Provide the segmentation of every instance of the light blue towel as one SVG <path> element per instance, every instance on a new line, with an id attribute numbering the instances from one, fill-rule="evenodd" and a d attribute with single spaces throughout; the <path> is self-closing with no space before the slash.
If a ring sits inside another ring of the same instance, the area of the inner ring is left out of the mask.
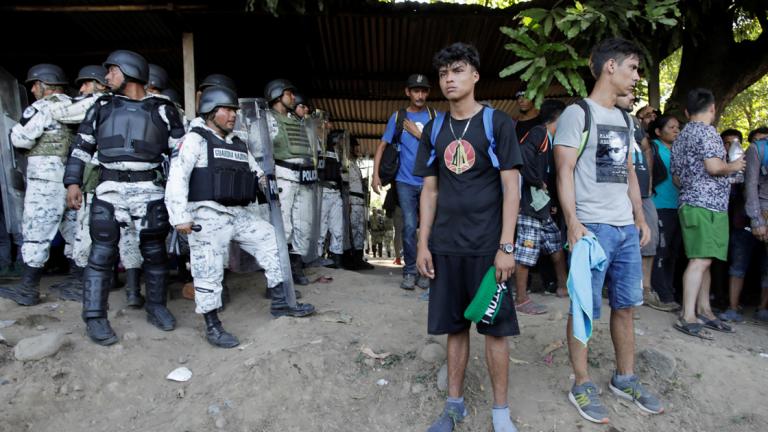
<path id="1" fill-rule="evenodd" d="M 604 271 L 607 259 L 605 253 L 594 234 L 590 233 L 578 241 L 572 250 L 569 273 L 567 283 L 568 292 L 571 300 L 571 306 L 574 337 L 586 345 L 592 334 L 593 308 L 592 270 Z"/>

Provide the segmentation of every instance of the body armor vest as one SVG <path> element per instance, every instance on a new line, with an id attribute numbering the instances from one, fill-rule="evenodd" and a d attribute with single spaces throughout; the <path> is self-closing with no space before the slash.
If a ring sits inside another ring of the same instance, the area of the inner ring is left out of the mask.
<path id="1" fill-rule="evenodd" d="M 162 154 L 168 152 L 168 141 L 169 135 L 168 128 L 159 115 L 159 107 L 164 104 L 170 105 L 169 101 L 153 97 L 138 101 L 131 100 L 119 97 L 113 97 L 110 103 L 101 107 L 98 118 L 96 139 L 100 162 L 108 163 L 113 162 L 153 162 L 158 163 L 163 160 Z"/>
<path id="2" fill-rule="evenodd" d="M 257 197 L 258 185 L 258 177 L 251 171 L 248 159 L 248 148 L 246 143 L 236 137 L 232 139 L 232 144 L 227 143 L 210 131 L 196 126 L 191 130 L 204 138 L 207 144 L 208 166 L 204 168 L 195 167 L 192 171 L 190 179 L 188 200 L 192 202 L 199 201 L 214 201 L 226 206 L 245 206 L 255 201 Z"/>
<path id="3" fill-rule="evenodd" d="M 319 180 L 323 182 L 341 183 L 341 164 L 339 161 L 336 153 L 331 151 L 326 151 L 319 160 L 318 173 Z"/>
<path id="4" fill-rule="evenodd" d="M 70 128 L 58 122 L 54 122 L 45 128 L 42 134 L 37 140 L 36 145 L 30 149 L 28 156 L 59 156 L 64 162 L 69 154 L 70 145 L 74 138 L 74 134 Z M 66 96 L 55 94 L 47 97 L 47 100 L 54 104 L 61 103 Z"/>
<path id="5" fill-rule="evenodd" d="M 284 160 L 294 158 L 313 158 L 308 137 L 301 122 L 288 116 L 276 112 L 272 114 L 278 124 L 278 133 L 273 142 L 274 150 L 274 158 L 277 160 Z"/>

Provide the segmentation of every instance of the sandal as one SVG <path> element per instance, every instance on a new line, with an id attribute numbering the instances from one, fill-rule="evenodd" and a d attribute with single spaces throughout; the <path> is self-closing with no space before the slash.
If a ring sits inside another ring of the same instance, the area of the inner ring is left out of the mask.
<path id="1" fill-rule="evenodd" d="M 516 311 L 523 314 L 532 315 L 539 315 L 544 314 L 548 312 L 547 306 L 533 302 L 530 298 L 524 302 L 520 304 L 516 305 Z"/>
<path id="2" fill-rule="evenodd" d="M 709 329 L 726 333 L 735 333 L 735 330 L 729 325 L 725 323 L 721 320 L 717 318 L 710 319 L 703 315 L 697 315 L 697 318 L 703 322 L 703 326 Z"/>
<path id="3" fill-rule="evenodd" d="M 706 330 L 703 329 L 704 325 L 697 323 L 687 323 L 681 318 L 676 321 L 673 327 L 681 332 L 691 336 L 698 337 L 705 340 L 712 340 L 715 338 Z"/>

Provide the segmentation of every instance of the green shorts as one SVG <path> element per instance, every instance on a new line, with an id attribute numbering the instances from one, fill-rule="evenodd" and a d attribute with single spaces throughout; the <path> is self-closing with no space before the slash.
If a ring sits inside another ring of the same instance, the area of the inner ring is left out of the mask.
<path id="1" fill-rule="evenodd" d="M 729 236 L 729 222 L 727 212 L 718 212 L 685 204 L 679 208 L 679 216 L 686 255 L 689 259 L 696 258 L 715 258 L 723 261 L 727 260 Z"/>

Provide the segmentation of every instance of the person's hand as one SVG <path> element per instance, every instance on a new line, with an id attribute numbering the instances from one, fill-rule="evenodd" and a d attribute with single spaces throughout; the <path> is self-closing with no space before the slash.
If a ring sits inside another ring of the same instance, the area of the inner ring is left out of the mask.
<path id="1" fill-rule="evenodd" d="M 743 171 L 746 167 L 746 161 L 744 157 L 742 157 L 738 159 L 728 163 L 728 167 L 730 172 L 732 173 L 739 172 Z"/>
<path id="2" fill-rule="evenodd" d="M 643 247 L 650 242 L 651 238 L 651 233 L 650 229 L 645 220 L 640 221 L 636 221 L 635 224 L 640 233 L 640 246 Z"/>
<path id="3" fill-rule="evenodd" d="M 416 263 L 418 271 L 421 275 L 430 279 L 435 279 L 435 273 L 431 253 L 427 247 L 419 247 L 417 251 L 417 256 Z"/>
<path id="4" fill-rule="evenodd" d="M 193 222 L 190 222 L 181 224 L 175 226 L 176 231 L 182 234 L 184 234 L 188 235 L 192 232 L 192 228 Z"/>
<path id="5" fill-rule="evenodd" d="M 588 235 L 588 231 L 585 226 L 578 221 L 574 221 L 567 224 L 568 242 L 568 246 L 570 251 L 572 251 L 576 243 L 584 236 Z"/>
<path id="6" fill-rule="evenodd" d="M 752 233 L 755 237 L 757 239 L 760 241 L 764 242 L 768 241 L 768 227 L 764 226 L 758 226 L 760 227 L 756 227 L 752 228 Z"/>
<path id="7" fill-rule="evenodd" d="M 66 199 L 67 205 L 70 209 L 79 210 L 81 207 L 83 198 L 82 193 L 80 186 L 76 184 L 72 184 L 67 187 L 67 194 Z"/>
<path id="8" fill-rule="evenodd" d="M 379 194 L 382 186 L 382 183 L 378 173 L 374 173 L 373 176 L 372 183 L 372 187 L 373 191 L 377 194 Z"/>
<path id="9" fill-rule="evenodd" d="M 516 265 L 514 257 L 514 253 L 508 254 L 501 251 L 497 251 L 496 256 L 494 261 L 494 265 L 496 268 L 496 279 L 497 283 L 505 282 L 511 278 L 515 271 Z"/>
<path id="10" fill-rule="evenodd" d="M 415 137 L 420 139 L 422 131 L 419 128 L 414 122 L 409 119 L 405 119 L 403 122 L 403 128 L 408 132 Z"/>

